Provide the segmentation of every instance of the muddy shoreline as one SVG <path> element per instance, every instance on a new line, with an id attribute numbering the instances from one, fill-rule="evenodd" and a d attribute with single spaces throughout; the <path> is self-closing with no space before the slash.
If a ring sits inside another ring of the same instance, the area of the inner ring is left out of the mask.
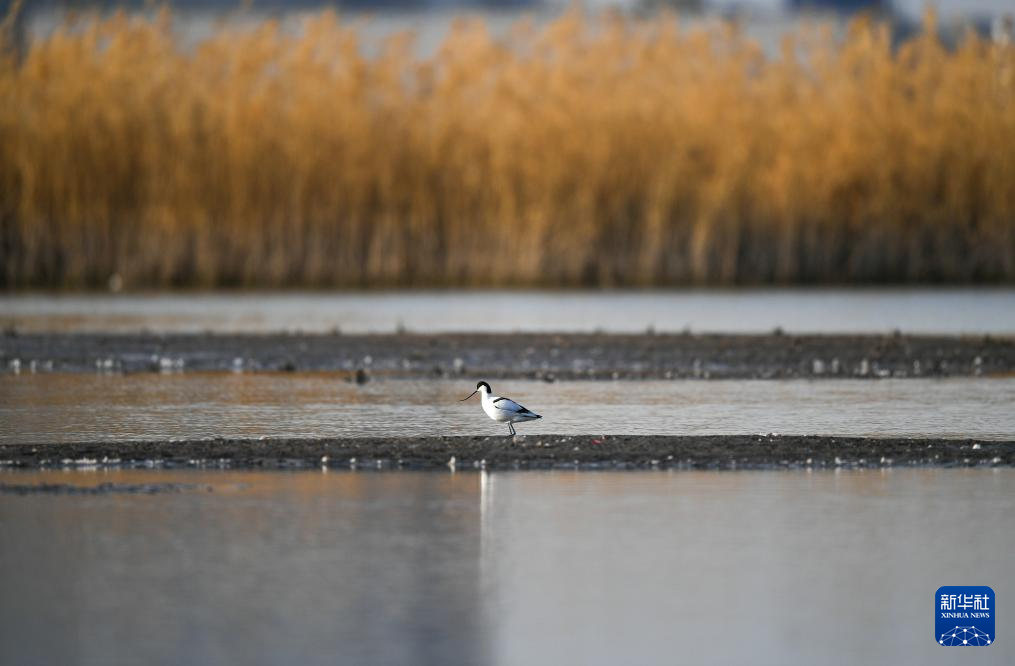
<path id="1" fill-rule="evenodd" d="M 0 469 L 103 468 L 243 468 L 288 469 L 324 468 L 366 470 L 415 469 L 423 470 L 526 469 L 731 469 L 945 467 L 1015 467 L 1015 441 L 1004 441 L 756 435 L 712 436 L 598 436 L 531 435 L 512 438 L 471 436 L 419 438 L 281 439 L 229 439 L 48 444 L 13 444 L 0 446 Z"/>
<path id="2" fill-rule="evenodd" d="M 576 334 L 399 334 L 377 335 L 308 334 L 247 335 L 223 334 L 161 334 L 19 333 L 10 331 L 0 336 L 0 373 L 80 372 L 134 373 L 231 371 L 235 372 L 320 371 L 348 373 L 349 379 L 446 377 L 453 376 L 558 380 L 709 378 L 855 378 L 1002 375 L 1015 373 L 1015 338 L 1000 337 L 808 335 Z"/>

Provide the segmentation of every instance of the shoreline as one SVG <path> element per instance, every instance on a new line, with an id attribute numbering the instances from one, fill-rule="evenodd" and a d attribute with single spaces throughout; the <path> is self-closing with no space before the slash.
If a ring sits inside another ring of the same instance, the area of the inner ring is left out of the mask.
<path id="1" fill-rule="evenodd" d="M 375 378 L 416 379 L 451 377 L 556 380 L 675 379 L 879 378 L 1004 376 L 1015 374 L 1015 338 L 990 336 L 846 335 L 621 334 L 473 333 L 431 334 L 402 333 L 363 335 L 323 334 L 187 334 L 21 333 L 10 331 L 0 336 L 0 374 L 64 373 L 281 372 L 345 372 L 350 380 L 362 382 Z"/>
<path id="2" fill-rule="evenodd" d="M 736 435 L 702 436 L 657 436 L 531 435 L 514 437 L 458 436 L 452 437 L 277 439 L 228 439 L 0 445 L 0 470 L 131 468 L 184 469 L 303 469 L 402 470 L 675 469 L 811 469 L 989 467 L 1015 467 L 1015 440 L 868 438 L 824 436 Z"/>

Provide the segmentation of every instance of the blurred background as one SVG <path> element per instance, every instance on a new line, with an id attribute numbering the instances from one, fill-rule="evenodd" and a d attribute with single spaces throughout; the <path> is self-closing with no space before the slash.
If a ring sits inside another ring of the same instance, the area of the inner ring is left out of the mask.
<path id="1" fill-rule="evenodd" d="M 305 0 L 134 2 L 4 2 L 4 56 L 0 76 L 0 286 L 21 288 L 136 289 L 175 287 L 666 287 L 696 285 L 1010 284 L 1015 276 L 1015 54 L 1007 3 L 998 0 L 942 1 L 931 9 L 916 0 L 594 1 L 578 5 L 532 0 L 353 0 L 326 4 Z"/>

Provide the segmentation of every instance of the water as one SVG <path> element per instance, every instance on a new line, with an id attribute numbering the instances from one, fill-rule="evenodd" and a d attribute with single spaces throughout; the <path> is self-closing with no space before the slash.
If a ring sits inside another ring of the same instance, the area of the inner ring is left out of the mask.
<path id="1" fill-rule="evenodd" d="M 429 57 L 436 53 L 452 29 L 455 20 L 465 17 L 482 20 L 493 36 L 509 40 L 512 26 L 523 19 L 541 28 L 572 6 L 567 0 L 550 0 L 517 3 L 517 7 L 483 7 L 479 1 L 445 2 L 439 1 L 423 3 L 405 2 L 399 11 L 357 11 L 356 6 L 343 8 L 341 19 L 358 28 L 363 53 L 373 56 L 380 52 L 386 39 L 408 31 L 414 35 L 416 55 Z M 722 14 L 741 14 L 740 30 L 772 57 L 778 56 L 780 41 L 786 33 L 800 28 L 800 24 L 815 17 L 806 12 L 802 15 L 788 12 L 786 0 L 710 0 L 703 15 L 686 11 L 681 14 L 681 26 L 693 29 L 707 29 L 718 21 Z M 218 3 L 186 3 L 207 5 L 204 10 L 177 6 L 174 12 L 173 27 L 186 45 L 191 47 L 212 36 L 218 27 L 223 12 L 228 12 L 229 25 L 250 28 L 269 17 L 278 19 L 284 32 L 297 34 L 306 15 L 299 7 L 287 12 L 259 12 L 255 9 L 237 12 L 235 3 L 225 0 Z M 957 30 L 963 22 L 990 19 L 1011 13 L 1010 0 L 936 0 L 933 4 L 946 28 Z M 32 39 L 52 35 L 64 12 L 45 8 L 46 3 L 28 3 L 27 33 Z M 638 14 L 639 0 L 587 0 L 581 5 L 593 13 L 620 10 Z M 921 0 L 893 0 L 891 6 L 897 18 L 910 22 L 919 21 L 927 4 Z M 825 11 L 819 16 L 823 23 L 832 25 L 841 31 L 847 17 Z"/>
<path id="2" fill-rule="evenodd" d="M 767 333 L 778 327 L 794 333 L 886 333 L 897 329 L 909 333 L 942 334 L 1015 334 L 1015 289 L 979 289 L 789 289 L 642 291 L 410 291 L 329 293 L 269 292 L 160 293 L 121 295 L 54 295 L 36 294 L 0 296 L 0 324 L 24 331 L 71 331 L 136 332 L 143 329 L 165 332 L 265 332 L 280 331 L 329 332 L 336 329 L 349 333 L 391 332 L 402 327 L 415 332 L 468 332 L 539 331 L 568 332 L 643 332 L 650 327 L 660 331 Z"/>
<path id="3" fill-rule="evenodd" d="M 477 397 L 466 403 L 457 402 L 475 387 L 470 381 L 375 381 L 359 387 L 331 374 L 193 374 L 169 375 L 38 374 L 0 376 L 0 443 L 27 442 L 115 441 L 147 439 L 231 437 L 311 437 L 505 434 L 508 428 L 489 420 L 480 409 Z M 909 379 L 875 380 L 770 380 L 579 382 L 493 381 L 496 392 L 512 396 L 545 418 L 518 426 L 522 434 L 752 434 L 759 433 L 1015 439 L 1015 378 Z"/>
<path id="4" fill-rule="evenodd" d="M 995 645 L 960 656 L 934 643 L 933 594 L 941 584 L 990 585 L 1002 601 L 1015 597 L 1010 558 L 1015 545 L 1015 470 L 896 470 L 839 472 L 421 473 L 140 471 L 0 473 L 0 483 L 185 482 L 213 489 L 146 496 L 0 496 L 0 664 L 495 664 L 838 664 L 883 663 L 954 664 L 958 658 L 986 664 L 1015 664 L 1012 614 L 1001 611 Z"/>

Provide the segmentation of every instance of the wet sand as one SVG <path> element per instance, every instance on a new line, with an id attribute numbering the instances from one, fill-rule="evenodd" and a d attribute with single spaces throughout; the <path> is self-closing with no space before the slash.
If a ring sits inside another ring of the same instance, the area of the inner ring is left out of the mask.
<path id="1" fill-rule="evenodd" d="M 398 334 L 378 335 L 304 334 L 270 335 L 191 334 L 99 334 L 21 333 L 10 331 L 0 336 L 0 372 L 58 372 L 327 371 L 348 373 L 350 379 L 367 382 L 371 377 L 408 378 L 462 376 L 486 378 L 567 379 L 765 378 L 814 377 L 888 377 L 1001 375 L 1015 372 L 1015 339 L 986 336 L 968 337 L 888 335 L 882 336 L 765 335 L 617 334 Z"/>
<path id="2" fill-rule="evenodd" d="M 66 444 L 17 444 L 0 446 L 0 469 L 135 467 L 181 468 L 333 468 L 367 470 L 406 469 L 648 469 L 671 468 L 681 469 L 882 468 L 910 466 L 941 467 L 1014 466 L 1015 462 L 1015 441 L 999 441 L 758 435 L 714 436 L 593 436 L 530 435 L 513 437 L 352 438 L 346 439 L 224 439 L 181 441 L 105 442 Z"/>

